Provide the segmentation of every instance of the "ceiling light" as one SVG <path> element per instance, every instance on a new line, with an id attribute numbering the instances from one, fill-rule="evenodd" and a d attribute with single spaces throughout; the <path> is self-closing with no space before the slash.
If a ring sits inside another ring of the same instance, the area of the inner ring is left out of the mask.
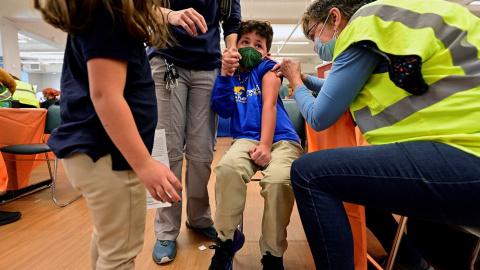
<path id="1" fill-rule="evenodd" d="M 465 4 L 468 5 L 474 6 L 478 6 L 480 5 L 480 1 L 465 1 Z"/>

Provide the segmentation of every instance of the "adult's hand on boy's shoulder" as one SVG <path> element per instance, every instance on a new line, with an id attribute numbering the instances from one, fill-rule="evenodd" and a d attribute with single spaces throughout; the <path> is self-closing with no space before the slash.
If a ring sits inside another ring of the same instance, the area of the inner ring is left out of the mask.
<path id="1" fill-rule="evenodd" d="M 282 70 L 281 70 L 283 63 L 281 62 L 277 62 L 276 60 L 276 64 L 272 67 L 270 71 L 275 73 L 275 75 L 279 78 L 283 76 Z"/>
<path id="2" fill-rule="evenodd" d="M 249 149 L 249 153 L 251 158 L 254 163 L 261 167 L 264 167 L 268 165 L 271 159 L 271 149 L 268 149 L 266 146 L 260 145 L 253 147 Z"/>
<path id="3" fill-rule="evenodd" d="M 232 77 L 236 69 L 238 68 L 239 64 L 239 60 L 242 58 L 236 47 L 232 47 L 230 48 L 226 48 L 223 53 L 222 60 L 222 68 L 221 75 L 224 76 L 228 76 Z"/>
<path id="4" fill-rule="evenodd" d="M 303 85 L 301 67 L 301 65 L 299 61 L 293 61 L 288 58 L 284 58 L 282 63 L 277 63 L 271 70 L 271 71 L 276 72 L 276 76 L 279 77 L 284 76 L 290 83 L 290 87 L 291 85 L 293 89 L 296 89 L 299 85 Z"/>
<path id="5" fill-rule="evenodd" d="M 159 201 L 165 201 L 170 203 L 175 202 L 179 202 L 181 199 L 174 187 L 179 191 L 183 190 L 180 182 L 174 174 L 170 169 L 160 162 L 152 158 L 150 158 L 141 168 L 137 168 L 135 171 L 139 178 L 145 186 L 152 196 L 155 199 Z"/>

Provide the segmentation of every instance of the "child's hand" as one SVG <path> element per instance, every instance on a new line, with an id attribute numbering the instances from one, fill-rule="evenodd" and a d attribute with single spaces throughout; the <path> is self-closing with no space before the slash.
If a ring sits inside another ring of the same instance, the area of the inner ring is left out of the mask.
<path id="1" fill-rule="evenodd" d="M 173 173 L 173 172 L 160 162 L 152 158 L 151 158 L 140 168 L 135 171 L 140 179 L 152 196 L 155 199 L 159 201 L 165 201 L 170 203 L 175 202 L 179 202 L 181 199 L 174 187 L 179 191 L 183 190 L 182 189 L 182 185 Z"/>
<path id="2" fill-rule="evenodd" d="M 265 146 L 261 145 L 257 146 L 255 146 L 249 149 L 249 153 L 251 158 L 254 163 L 261 167 L 264 167 L 268 165 L 271 159 L 271 149 L 269 149 Z"/>
<path id="3" fill-rule="evenodd" d="M 224 76 L 228 76 L 232 77 L 236 69 L 238 68 L 239 64 L 239 60 L 242 58 L 240 54 L 237 50 L 235 46 L 230 48 L 226 48 L 223 53 L 222 60 L 222 68 L 221 75 Z"/>

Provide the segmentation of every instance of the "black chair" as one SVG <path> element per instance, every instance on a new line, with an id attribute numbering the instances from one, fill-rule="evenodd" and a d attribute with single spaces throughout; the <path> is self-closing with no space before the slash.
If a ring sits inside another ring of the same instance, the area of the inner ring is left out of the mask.
<path id="1" fill-rule="evenodd" d="M 12 145 L 0 148 L 1 152 L 18 155 L 35 155 L 45 153 L 45 159 L 16 159 L 13 161 L 23 161 L 42 160 L 46 161 L 49 170 L 50 178 L 30 185 L 18 191 L 13 191 L 11 195 L 12 198 L 6 202 L 20 198 L 49 187 L 53 184 L 52 189 L 52 198 L 55 204 L 61 207 L 63 207 L 80 198 L 83 195 L 79 195 L 73 199 L 63 204 L 58 202 L 55 196 L 55 187 L 57 172 L 57 165 L 58 161 L 56 156 L 54 160 L 54 170 L 52 171 L 48 153 L 52 151 L 46 143 L 45 138 L 47 134 L 49 134 L 60 125 L 60 109 L 59 105 L 53 105 L 48 108 L 44 133 L 42 143 L 35 143 Z"/>

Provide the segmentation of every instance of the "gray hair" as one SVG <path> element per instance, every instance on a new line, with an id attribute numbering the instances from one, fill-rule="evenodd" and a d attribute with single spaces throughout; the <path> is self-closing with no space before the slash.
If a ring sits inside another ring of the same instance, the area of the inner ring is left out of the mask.
<path id="1" fill-rule="evenodd" d="M 304 35 L 308 38 L 309 22 L 313 20 L 313 21 L 318 22 L 318 21 L 323 22 L 327 18 L 329 11 L 333 8 L 338 8 L 342 16 L 348 19 L 350 19 L 360 6 L 363 0 L 316 0 L 308 7 L 301 18 L 301 22 Z M 331 16 L 329 20 L 331 23 Z M 326 22 L 327 25 L 329 22 Z"/>

